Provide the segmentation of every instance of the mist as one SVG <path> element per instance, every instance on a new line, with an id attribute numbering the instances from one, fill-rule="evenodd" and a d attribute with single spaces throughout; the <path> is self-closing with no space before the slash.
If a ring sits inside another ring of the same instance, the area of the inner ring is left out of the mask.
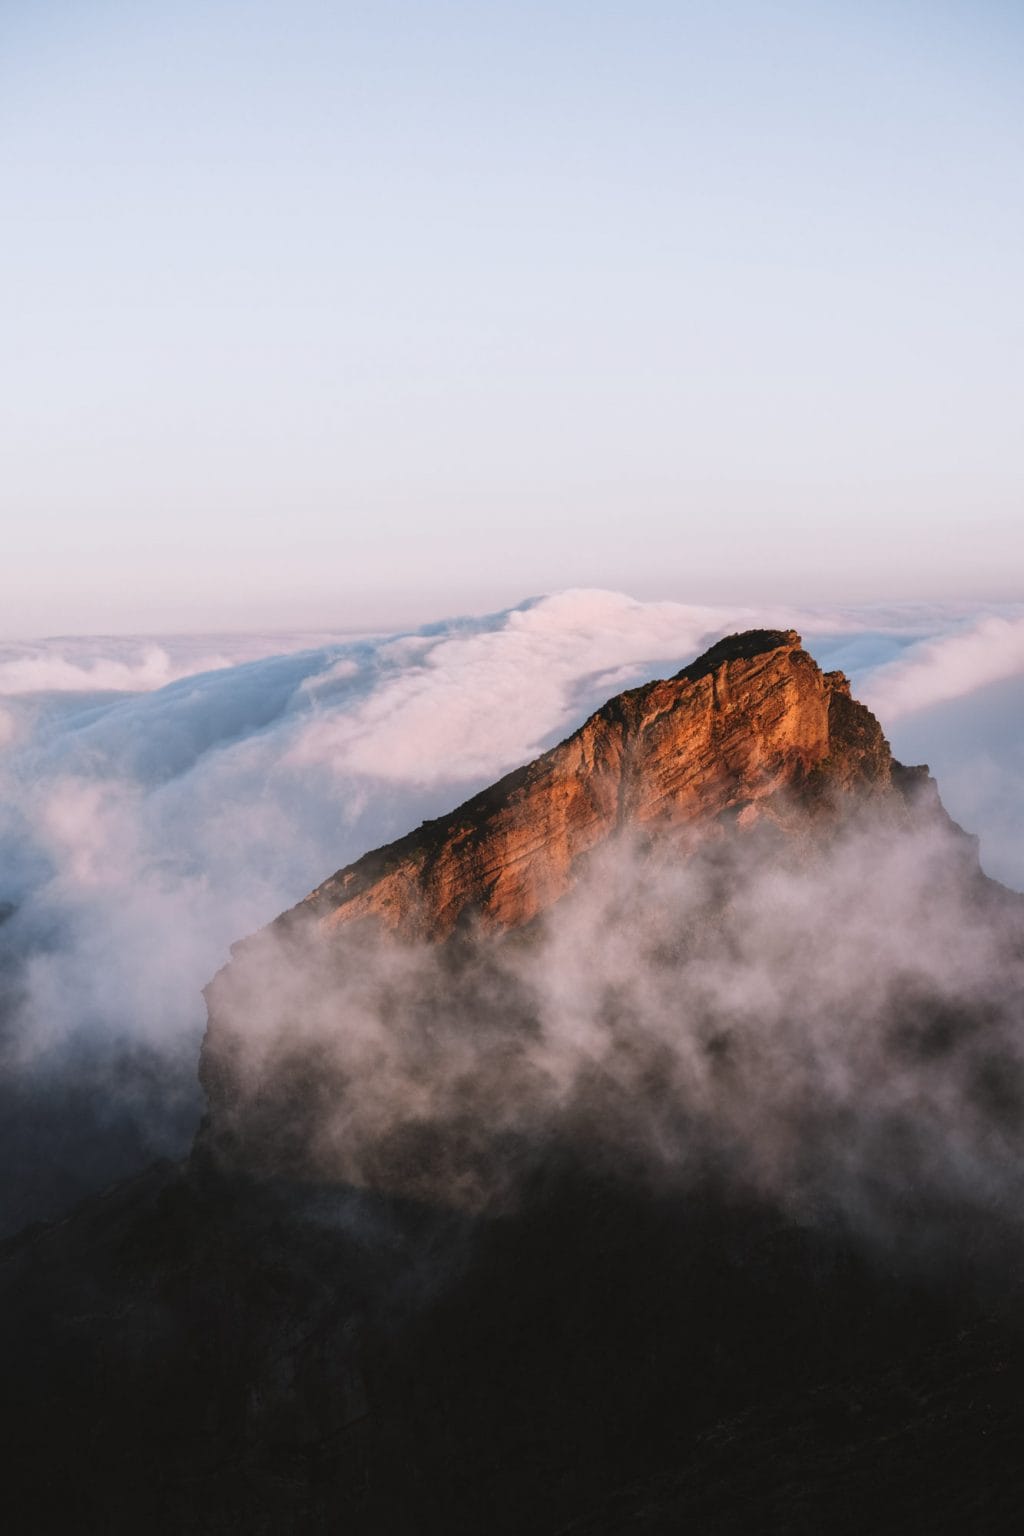
<path id="1" fill-rule="evenodd" d="M 926 1251 L 969 1213 L 1019 1224 L 1024 1110 L 1024 903 L 979 875 L 971 843 L 927 803 L 907 828 L 879 816 L 852 819 L 832 836 L 737 832 L 690 849 L 621 840 L 596 856 L 572 893 L 526 930 L 501 937 L 475 932 L 440 947 L 376 937 L 368 930 L 271 929 L 246 945 L 209 989 L 212 1026 L 201 1069 L 212 1107 L 206 1142 L 229 1165 L 302 1179 L 369 1187 L 447 1207 L 494 1213 L 513 1207 L 541 1164 L 562 1152 L 676 1187 L 715 1171 L 805 1221 L 838 1220 L 872 1238 Z"/>
<path id="2" fill-rule="evenodd" d="M 1007 879 L 1024 884 L 1020 845 L 998 835 L 987 845 L 985 816 L 998 834 L 1021 780 L 1020 736 L 987 728 L 975 749 L 996 766 L 985 776 L 969 768 L 975 744 L 944 711 L 963 710 L 993 687 L 1011 687 L 1019 618 L 931 609 L 814 613 L 642 603 L 611 593 L 570 592 L 484 618 L 446 621 L 403 636 L 316 635 L 53 641 L 6 647 L 0 659 L 0 939 L 6 1226 L 59 1213 L 70 1200 L 158 1154 L 182 1155 L 202 1107 L 194 1071 L 206 1018 L 201 992 L 237 940 L 261 928 L 334 870 L 456 803 L 568 734 L 592 709 L 623 688 L 675 671 L 722 633 L 757 622 L 797 624 L 822 666 L 845 665 L 862 697 L 888 702 L 896 751 L 926 717 L 932 724 L 932 763 L 953 813 L 982 837 L 982 862 Z M 576 906 L 577 946 L 560 930 L 544 939 L 544 960 L 518 966 L 510 982 L 546 1045 L 530 1066 L 542 1105 L 579 1104 L 587 1050 L 597 1051 L 604 1093 L 620 1079 L 606 1068 L 616 1053 L 600 1032 L 606 1004 L 588 993 L 587 922 L 606 927 L 600 952 L 641 941 L 628 923 L 585 918 Z M 752 999 L 791 990 L 751 952 L 743 970 Z M 645 997 L 633 1002 L 651 1049 L 667 1031 L 666 1015 Z M 723 1126 L 728 1106 L 713 1105 L 713 1079 L 703 1067 L 686 1088 L 687 1117 L 696 1113 L 695 1082 Z M 826 898 L 786 889 L 808 923 Z M 411 1065 L 378 1079 L 400 1104 Z M 967 655 L 937 692 L 946 644 Z M 682 890 L 665 907 L 683 913 L 702 907 L 701 894 Z M 559 1009 L 552 1000 L 579 972 L 578 1006 Z M 655 965 L 643 985 L 657 994 L 678 984 Z M 511 1096 L 512 1133 L 520 1136 L 526 1096 Z M 412 991 L 436 999 L 444 982 L 420 977 Z M 941 753 L 962 766 L 948 794 Z M 776 1026 L 781 1051 L 796 1001 Z M 614 878 L 626 890 L 640 878 L 631 866 Z M 381 1043 L 372 1009 L 367 1039 Z M 694 1012 L 673 1049 L 696 1028 Z M 935 950 L 941 975 L 950 947 Z"/>

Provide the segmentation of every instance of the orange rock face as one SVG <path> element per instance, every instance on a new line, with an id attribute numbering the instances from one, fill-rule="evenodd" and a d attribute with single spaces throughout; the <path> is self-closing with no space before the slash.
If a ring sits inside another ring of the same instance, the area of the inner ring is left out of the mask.
<path id="1" fill-rule="evenodd" d="M 795 799 L 821 803 L 823 791 L 887 791 L 893 764 L 878 721 L 851 697 L 842 673 L 823 674 L 793 631 L 755 631 L 727 638 L 670 680 L 657 681 L 615 697 L 563 743 L 435 822 L 339 871 L 279 922 L 311 919 L 325 931 L 368 917 L 406 939 L 443 939 L 470 915 L 486 927 L 511 928 L 528 922 L 570 890 L 587 855 L 621 831 L 680 839 L 731 815 L 743 826 L 778 813 Z"/>
<path id="2" fill-rule="evenodd" d="M 338 872 L 290 912 L 242 944 L 206 990 L 210 1018 L 199 1067 L 209 1111 L 196 1151 L 225 1167 L 338 1181 L 447 1201 L 487 1199 L 505 1164 L 500 1142 L 480 1148 L 473 1119 L 482 1104 L 530 1106 L 534 1089 L 530 1057 L 519 1049 L 536 1028 L 528 984 L 502 962 L 503 945 L 476 942 L 522 930 L 576 890 L 586 899 L 587 877 L 610 878 L 600 850 L 628 843 L 624 869 L 673 864 L 721 840 L 724 866 L 753 826 L 767 832 L 764 851 L 801 860 L 869 802 L 874 825 L 907 826 L 928 773 L 895 765 L 877 720 L 851 697 L 842 673 L 823 674 L 793 631 L 757 631 L 725 639 L 676 676 L 618 695 L 564 742 L 445 816 Z M 465 1142 L 460 1137 L 467 1095 L 473 1111 Z M 506 1074 L 522 1069 L 517 1089 Z M 497 1072 L 501 1091 L 486 1088 Z"/>

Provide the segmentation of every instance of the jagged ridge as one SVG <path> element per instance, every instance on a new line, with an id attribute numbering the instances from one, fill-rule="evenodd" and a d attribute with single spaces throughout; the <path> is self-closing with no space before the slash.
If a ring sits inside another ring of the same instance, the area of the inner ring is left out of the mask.
<path id="1" fill-rule="evenodd" d="M 453 811 L 335 873 L 280 922 L 314 919 L 326 929 L 369 916 L 408 938 L 444 938 L 470 913 L 487 927 L 510 928 L 528 922 L 571 889 L 581 860 L 625 826 L 660 837 L 707 825 L 729 812 L 745 826 L 778 809 L 782 796 L 820 802 L 823 790 L 888 792 L 893 786 L 893 760 L 879 724 L 864 706 L 851 699 L 848 681 L 841 672 L 822 673 L 794 631 L 756 630 L 724 638 L 670 679 L 655 681 L 612 698 L 565 741 L 525 767 L 519 768 Z"/>

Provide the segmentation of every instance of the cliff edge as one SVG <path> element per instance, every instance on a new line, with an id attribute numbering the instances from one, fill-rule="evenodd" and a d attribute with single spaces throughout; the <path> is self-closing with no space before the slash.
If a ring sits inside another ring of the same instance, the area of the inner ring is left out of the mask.
<path id="1" fill-rule="evenodd" d="M 312 919 L 326 931 L 368 916 L 406 939 L 444 939 L 470 914 L 485 927 L 507 929 L 526 924 L 570 890 L 582 862 L 601 845 L 624 829 L 658 840 L 706 830 L 724 817 L 749 827 L 763 818 L 784 819 L 794 803 L 807 810 L 857 793 L 892 795 L 900 773 L 875 716 L 850 696 L 849 682 L 841 672 L 822 673 L 795 631 L 756 630 L 725 638 L 672 677 L 622 693 L 609 701 L 563 743 L 497 782 L 450 813 L 335 873 L 278 923 Z"/>

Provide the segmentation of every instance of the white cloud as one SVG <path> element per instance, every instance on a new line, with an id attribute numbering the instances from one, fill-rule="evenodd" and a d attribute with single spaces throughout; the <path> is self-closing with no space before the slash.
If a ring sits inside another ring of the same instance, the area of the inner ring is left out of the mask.
<path id="1" fill-rule="evenodd" d="M 616 593 L 571 590 L 489 618 L 453 621 L 414 635 L 363 638 L 250 636 L 224 640 L 220 653 L 203 637 L 132 640 L 61 640 L 34 647 L 0 647 L 0 674 L 18 695 L 0 715 L 0 900 L 19 909 L 0 929 L 8 954 L 20 959 L 22 994 L 13 1023 L 20 1056 L 56 1051 L 77 1038 L 142 1041 L 172 1052 L 197 1039 L 203 1020 L 201 989 L 226 958 L 230 944 L 274 917 L 339 867 L 445 810 L 569 732 L 608 697 L 627 686 L 676 671 L 721 633 L 758 624 L 802 629 L 825 666 L 849 664 L 859 695 L 882 679 L 872 696 L 885 724 L 885 688 L 897 707 L 904 698 L 892 680 L 917 675 L 886 664 L 924 629 L 932 638 L 912 655 L 938 673 L 949 656 L 958 689 L 992 673 L 992 655 L 1011 656 L 1021 621 L 982 619 L 971 629 L 988 661 L 964 663 L 962 614 L 901 614 L 801 613 L 638 602 Z M 1004 825 L 1022 760 L 993 749 L 1001 777 L 988 801 L 996 831 Z M 55 698 L 47 692 L 74 671 L 77 691 Z M 142 687 L 147 691 L 97 699 L 102 686 Z M 999 870 L 1024 885 L 1024 865 Z M 986 826 L 963 816 L 981 834 L 984 859 Z M 176 681 L 157 687 L 161 673 L 176 673 Z M 46 695 L 24 691 L 33 680 Z"/>
<path id="2" fill-rule="evenodd" d="M 1024 617 L 1011 618 L 990 614 L 969 628 L 931 638 L 913 647 L 908 654 L 877 669 L 866 684 L 861 696 L 884 723 L 930 706 L 971 693 L 976 689 L 1024 671 Z"/>
<path id="3" fill-rule="evenodd" d="M 134 785 L 105 780 L 67 778 L 54 781 L 41 797 L 36 823 L 40 844 L 50 856 L 61 880 L 83 889 L 104 885 L 123 885 L 125 868 L 134 869 L 138 861 L 133 848 L 137 793 Z"/>
<path id="4" fill-rule="evenodd" d="M 59 652 L 28 654 L 0 662 L 0 695 L 14 696 L 47 691 L 137 691 L 160 688 L 182 673 L 173 668 L 166 652 L 156 645 L 147 648 L 138 661 L 122 661 L 110 658 L 78 662 Z M 222 666 L 226 664 L 222 658 L 210 658 L 207 666 Z"/>
<path id="5" fill-rule="evenodd" d="M 180 966 L 178 1005 L 181 1017 L 194 1017 L 200 989 L 231 941 L 270 918 L 340 866 L 463 798 L 571 731 L 590 711 L 623 687 L 675 671 L 721 633 L 759 623 L 813 627 L 838 652 L 848 642 L 883 663 L 902 641 L 891 613 L 882 632 L 853 614 L 814 615 L 639 602 L 617 593 L 574 589 L 485 619 L 454 621 L 415 635 L 326 641 L 324 636 L 292 637 L 282 656 L 278 636 L 238 637 L 224 648 L 242 659 L 215 672 L 205 670 L 213 654 L 204 639 L 55 641 L 49 658 L 0 652 L 9 679 L 45 678 L 47 686 L 69 665 L 93 680 L 184 669 L 190 676 L 137 696 L 44 707 L 26 693 L 0 719 L 16 719 L 0 784 L 0 898 L 19 901 L 24 932 L 46 933 L 51 965 L 65 943 L 84 952 L 123 925 L 124 905 L 155 903 L 160 915 L 146 950 L 152 957 L 173 942 Z M 137 1030 L 136 999 L 122 1007 L 116 979 L 141 961 L 126 951 L 102 955 L 108 981 L 104 1010 L 111 1028 Z M 988 618 L 969 633 L 1006 653 L 1022 625 Z M 961 655 L 962 635 L 920 649 L 933 663 Z M 69 1030 L 80 1011 L 72 988 L 64 1012 Z M 865 676 L 891 680 L 900 673 L 884 665 Z M 320 648 L 297 649 L 298 642 L 315 639 Z"/>
<path id="6" fill-rule="evenodd" d="M 336 634 L 292 634 L 284 635 L 178 636 L 156 639 L 107 637 L 71 637 L 31 642 L 0 643 L 0 697 L 14 697 L 49 692 L 85 693 L 154 691 L 183 678 L 289 652 L 317 648 L 344 638 Z"/>
<path id="7" fill-rule="evenodd" d="M 342 927 L 326 949 L 316 933 L 265 933 L 213 986 L 209 1061 L 214 1124 L 230 1132 L 229 1158 L 246 1138 L 263 1161 L 283 1126 L 290 1159 L 302 1143 L 309 1170 L 319 1176 L 477 1208 L 505 1198 L 535 1149 L 569 1129 L 585 1147 L 613 1146 L 679 1179 L 712 1149 L 717 1167 L 738 1166 L 745 1181 L 810 1215 L 837 1204 L 857 1223 L 881 1230 L 902 1197 L 913 1202 L 913 1237 L 926 1240 L 930 1195 L 1017 1208 L 1024 1170 L 1018 1087 L 1024 1062 L 1017 1023 L 1024 972 L 1016 917 L 981 908 L 963 871 L 961 839 L 938 823 L 893 836 L 891 827 L 849 827 L 825 849 L 771 850 L 754 838 L 716 847 L 711 861 L 682 860 L 617 840 L 599 851 L 571 895 L 548 914 L 528 946 L 482 946 L 456 977 L 432 945 L 397 944 Z M 307 1094 L 302 1059 L 315 1061 L 318 1093 Z M 948 1029 L 950 1018 L 973 1018 L 976 1027 Z M 720 903 L 725 868 L 732 900 Z"/>
<path id="8" fill-rule="evenodd" d="M 336 771 L 390 782 L 452 785 L 491 778 L 539 753 L 554 734 L 570 731 L 588 709 L 655 669 L 674 672 L 699 652 L 705 642 L 729 629 L 757 622 L 750 610 L 689 607 L 674 603 L 642 603 L 612 592 L 575 589 L 504 614 L 492 626 L 382 647 L 377 659 L 386 669 L 378 686 L 352 710 L 316 717 L 296 740 L 289 759 L 296 764 L 328 764 Z"/>

